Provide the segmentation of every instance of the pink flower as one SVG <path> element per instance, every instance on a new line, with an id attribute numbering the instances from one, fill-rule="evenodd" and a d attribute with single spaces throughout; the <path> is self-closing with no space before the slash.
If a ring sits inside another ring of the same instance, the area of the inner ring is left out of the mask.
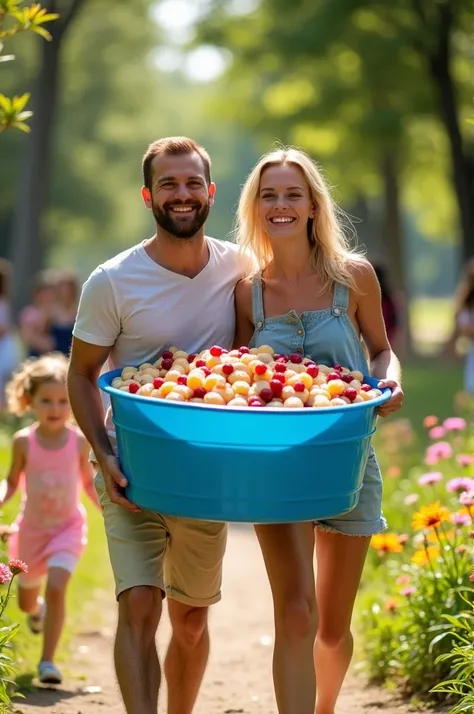
<path id="1" fill-rule="evenodd" d="M 16 559 L 12 559 L 8 561 L 8 566 L 13 576 L 18 575 L 21 573 L 28 573 L 28 566 L 23 561 Z"/>
<path id="2" fill-rule="evenodd" d="M 463 555 L 469 552 L 469 549 L 467 545 L 463 544 L 457 546 L 455 550 L 456 554 L 461 555 Z"/>
<path id="3" fill-rule="evenodd" d="M 460 494 L 459 501 L 461 505 L 468 506 L 474 506 L 474 490 L 470 490 L 472 491 L 466 491 Z"/>
<path id="4" fill-rule="evenodd" d="M 401 594 L 404 596 L 409 598 L 412 595 L 416 592 L 416 588 L 412 586 L 407 586 L 401 590 Z"/>
<path id="5" fill-rule="evenodd" d="M 465 477 L 458 478 L 452 479 L 446 484 L 447 491 L 453 493 L 459 493 L 474 490 L 474 479 L 469 478 Z"/>
<path id="6" fill-rule="evenodd" d="M 437 417 L 433 415 L 430 415 L 425 417 L 423 421 L 423 425 L 427 428 L 429 428 L 433 427 L 437 425 L 439 421 Z"/>
<path id="7" fill-rule="evenodd" d="M 465 429 L 467 424 L 465 419 L 460 417 L 451 417 L 446 419 L 443 424 L 444 428 L 448 431 L 461 431 Z"/>
<path id="8" fill-rule="evenodd" d="M 429 437 L 434 440 L 441 439 L 445 436 L 446 432 L 446 429 L 442 426 L 436 426 L 429 431 Z"/>
<path id="9" fill-rule="evenodd" d="M 428 485 L 432 485 L 441 481 L 443 476 L 441 472 L 427 472 L 421 476 L 418 480 L 419 485 L 423 486 Z"/>
<path id="10" fill-rule="evenodd" d="M 453 523 L 458 526 L 462 526 L 467 525 L 470 523 L 470 519 L 469 515 L 465 513 L 461 513 L 457 512 L 458 513 L 453 513 L 451 517 Z"/>
<path id="11" fill-rule="evenodd" d="M 471 581 L 474 581 L 474 571 L 469 577 L 470 582 Z"/>
<path id="12" fill-rule="evenodd" d="M 408 506 L 412 505 L 418 501 L 420 497 L 418 494 L 414 493 L 406 496 L 404 500 L 404 504 Z"/>
<path id="13" fill-rule="evenodd" d="M 402 585 L 409 584 L 410 582 L 410 577 L 407 575 L 400 575 L 396 580 L 396 584 Z"/>
<path id="14" fill-rule="evenodd" d="M 445 441 L 440 441 L 429 446 L 426 451 L 425 462 L 426 464 L 431 465 L 439 462 L 439 460 L 446 459 L 450 458 L 453 453 L 452 445 Z"/>
<path id="15" fill-rule="evenodd" d="M 458 454 L 456 458 L 457 461 L 461 466 L 466 467 L 470 466 L 473 462 L 473 457 L 467 454 Z"/>
<path id="16" fill-rule="evenodd" d="M 13 576 L 9 568 L 6 564 L 2 563 L 0 563 L 0 585 L 7 583 L 11 580 Z"/>

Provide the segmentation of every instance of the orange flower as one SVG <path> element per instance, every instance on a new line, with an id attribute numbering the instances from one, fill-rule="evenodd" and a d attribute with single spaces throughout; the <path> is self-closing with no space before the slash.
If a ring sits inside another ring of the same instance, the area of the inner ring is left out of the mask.
<path id="1" fill-rule="evenodd" d="M 431 415 L 426 417 L 423 421 L 423 425 L 427 428 L 431 428 L 435 426 L 439 423 L 438 417 L 434 416 L 435 415 Z"/>
<path id="2" fill-rule="evenodd" d="M 388 612 L 393 612 L 397 609 L 399 605 L 398 601 L 394 598 L 390 598 L 385 602 L 384 606 L 384 610 Z"/>
<path id="3" fill-rule="evenodd" d="M 415 552 L 411 559 L 412 563 L 419 566 L 423 566 L 428 565 L 431 561 L 435 560 L 439 557 L 440 553 L 439 547 L 433 545 L 426 548 L 423 548 Z"/>
<path id="4" fill-rule="evenodd" d="M 448 508 L 441 506 L 439 500 L 437 502 L 428 506 L 422 507 L 419 511 L 414 514 L 412 521 L 412 526 L 414 530 L 437 528 L 444 522 L 450 520 L 450 512 Z"/>
<path id="5" fill-rule="evenodd" d="M 399 553 L 403 551 L 403 545 L 399 541 L 399 537 L 394 533 L 380 533 L 372 536 L 370 545 L 382 556 L 387 553 Z"/>

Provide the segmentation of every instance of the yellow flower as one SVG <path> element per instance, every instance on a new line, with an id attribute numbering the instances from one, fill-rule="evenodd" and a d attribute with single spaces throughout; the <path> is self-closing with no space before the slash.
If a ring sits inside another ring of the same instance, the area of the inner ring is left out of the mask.
<path id="1" fill-rule="evenodd" d="M 418 566 L 423 566 L 428 565 L 431 561 L 435 560 L 439 557 L 440 553 L 439 547 L 433 545 L 426 548 L 423 548 L 415 552 L 411 559 L 412 563 Z"/>
<path id="2" fill-rule="evenodd" d="M 403 547 L 396 533 L 379 533 L 371 537 L 371 545 L 380 555 L 384 555 L 386 553 L 399 553 L 403 551 Z"/>
<path id="3" fill-rule="evenodd" d="M 441 506 L 439 501 L 428 506 L 423 507 L 413 515 L 412 526 L 414 530 L 437 528 L 444 522 L 450 520 L 450 512 L 448 508 Z"/>

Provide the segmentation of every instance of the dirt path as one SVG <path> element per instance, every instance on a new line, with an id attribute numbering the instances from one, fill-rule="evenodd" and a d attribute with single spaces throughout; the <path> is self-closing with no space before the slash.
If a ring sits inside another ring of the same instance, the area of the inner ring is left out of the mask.
<path id="1" fill-rule="evenodd" d="M 212 611 L 211 627 L 212 653 L 195 714 L 276 714 L 271 678 L 272 633 L 273 629 L 271 599 L 259 550 L 252 530 L 245 527 L 232 527 L 225 563 L 224 586 L 224 599 Z M 58 690 L 36 689 L 23 701 L 17 703 L 16 713 L 28 714 L 123 714 L 124 710 L 116 687 L 111 658 L 111 641 L 115 623 L 115 610 L 111 596 L 107 593 L 105 603 L 110 603 L 110 615 L 105 627 L 99 631 L 82 632 L 74 644 L 75 653 L 70 664 L 70 678 Z M 366 688 L 361 680 L 353 677 L 348 679 L 337 711 L 341 714 L 387 714 L 408 714 L 409 708 L 402 702 L 385 692 L 371 688 Z M 160 650 L 164 651 L 169 631 L 166 617 L 159 638 Z M 159 714 L 165 714 L 165 691 L 162 692 Z"/>

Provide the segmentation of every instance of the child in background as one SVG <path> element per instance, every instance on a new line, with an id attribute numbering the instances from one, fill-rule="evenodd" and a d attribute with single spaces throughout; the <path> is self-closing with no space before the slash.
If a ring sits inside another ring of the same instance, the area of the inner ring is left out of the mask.
<path id="1" fill-rule="evenodd" d="M 93 481 L 93 471 L 88 459 L 89 447 L 82 433 L 70 423 L 71 415 L 66 386 L 67 360 L 63 355 L 51 354 L 24 362 L 7 387 L 7 399 L 9 410 L 20 417 L 31 410 L 37 421 L 14 434 L 11 467 L 0 496 L 0 507 L 4 505 L 21 486 L 23 494 L 21 511 L 10 539 L 10 557 L 20 559 L 28 565 L 28 573 L 19 575 L 19 608 L 29 615 L 27 621 L 32 633 L 43 633 L 43 648 L 38 670 L 41 683 L 58 684 L 62 682 L 62 674 L 53 662 L 65 619 L 65 598 L 67 585 L 86 544 L 86 515 L 80 500 L 82 488 L 99 508 Z M 41 597 L 42 579 L 47 576 L 45 599 Z"/>

